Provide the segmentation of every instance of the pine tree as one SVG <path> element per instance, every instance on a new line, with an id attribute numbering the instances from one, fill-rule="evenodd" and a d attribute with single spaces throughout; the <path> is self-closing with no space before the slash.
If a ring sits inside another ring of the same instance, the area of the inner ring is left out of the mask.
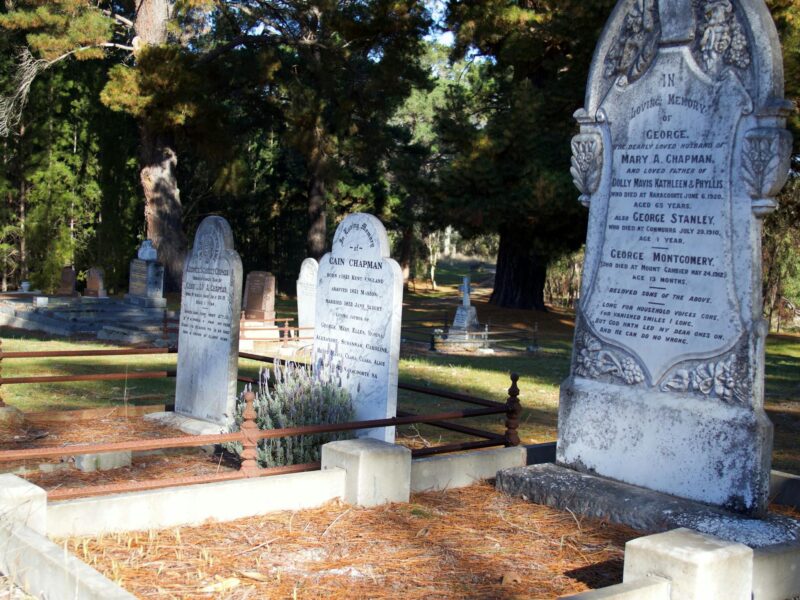
<path id="1" fill-rule="evenodd" d="M 467 235 L 492 231 L 501 235 L 492 303 L 505 307 L 545 309 L 543 294 L 547 265 L 564 253 L 578 248 L 584 239 L 586 214 L 575 200 L 569 177 L 569 140 L 574 131 L 573 111 L 582 105 L 585 85 L 594 47 L 602 27 L 614 4 L 613 0 L 587 3 L 581 0 L 464 0 L 448 4 L 447 22 L 455 34 L 454 58 L 473 57 L 475 64 L 471 86 L 453 89 L 438 126 L 449 164 L 442 174 L 446 211 Z"/>

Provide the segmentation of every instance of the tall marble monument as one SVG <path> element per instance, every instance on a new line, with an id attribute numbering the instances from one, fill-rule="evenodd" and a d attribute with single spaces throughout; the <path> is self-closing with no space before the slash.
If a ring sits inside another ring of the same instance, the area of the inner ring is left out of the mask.
<path id="1" fill-rule="evenodd" d="M 459 288 L 462 293 L 462 302 L 458 308 L 453 322 L 452 329 L 459 330 L 470 330 L 477 329 L 480 325 L 478 321 L 476 308 L 471 303 L 470 297 L 471 289 L 471 278 L 468 276 L 464 276 L 462 286 Z"/>
<path id="2" fill-rule="evenodd" d="M 376 217 L 361 213 L 347 216 L 336 229 L 332 251 L 324 256 L 319 264 L 313 358 L 315 364 L 328 360 L 336 361 L 342 368 L 344 385 L 349 389 L 355 408 L 357 420 L 386 419 L 396 415 L 398 371 L 403 284 L 400 266 L 389 257 L 389 241 L 384 227 Z M 358 435 L 394 442 L 394 427 L 363 430 Z"/>
<path id="3" fill-rule="evenodd" d="M 232 231 L 226 220 L 218 216 L 209 216 L 203 220 L 197 231 L 193 246 L 184 265 L 179 332 L 175 412 L 181 415 L 226 426 L 233 417 L 237 387 L 239 328 L 242 294 L 242 262 L 234 248 Z"/>
<path id="4" fill-rule="evenodd" d="M 591 216 L 571 372 L 561 389 L 557 459 L 559 465 L 747 514 L 761 514 L 767 507 L 773 429 L 763 409 L 764 351 L 760 263 L 761 219 L 776 207 L 775 197 L 787 178 L 792 142 L 784 124 L 791 105 L 784 100 L 781 50 L 774 25 L 763 0 L 620 0 L 595 51 L 584 108 L 575 114 L 581 131 L 573 140 L 572 175 Z"/>

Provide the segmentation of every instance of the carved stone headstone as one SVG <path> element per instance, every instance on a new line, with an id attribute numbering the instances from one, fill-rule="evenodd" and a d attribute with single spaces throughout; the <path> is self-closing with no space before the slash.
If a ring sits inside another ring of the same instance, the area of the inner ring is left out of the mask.
<path id="1" fill-rule="evenodd" d="M 150 240 L 145 240 L 138 250 L 137 255 L 130 263 L 128 292 L 125 296 L 126 303 L 144 307 L 162 308 L 166 306 L 166 300 L 164 296 L 164 267 L 156 261 L 157 253 Z"/>
<path id="2" fill-rule="evenodd" d="M 193 246 L 184 265 L 179 331 L 175 413 L 225 426 L 232 420 L 236 394 L 238 359 L 239 327 L 242 292 L 242 265 L 238 253 L 234 250 L 233 237 L 229 224 L 222 217 L 210 216 L 203 220 L 197 231 Z"/>
<path id="3" fill-rule="evenodd" d="M 459 289 L 462 291 L 462 301 L 457 310 L 452 327 L 453 329 L 462 330 L 470 330 L 477 329 L 480 325 L 478 320 L 476 308 L 472 306 L 470 300 L 471 284 L 471 280 L 469 276 L 464 276 L 462 285 Z"/>
<path id="4" fill-rule="evenodd" d="M 311 333 L 302 329 L 306 328 L 313 328 L 315 325 L 315 316 L 318 276 L 319 264 L 314 258 L 306 258 L 301 265 L 300 273 L 296 283 L 298 320 L 298 326 L 301 330 L 300 337 L 307 336 Z"/>
<path id="5" fill-rule="evenodd" d="M 67 266 L 62 268 L 61 273 L 59 287 L 57 293 L 58 296 L 77 296 L 78 294 L 76 290 L 76 272 L 73 266 Z"/>
<path id="6" fill-rule="evenodd" d="M 319 265 L 313 357 L 315 365 L 327 360 L 341 366 L 343 383 L 349 389 L 354 403 L 357 421 L 395 417 L 396 411 L 403 282 L 400 266 L 389 257 L 389 241 L 384 227 L 376 217 L 364 213 L 348 215 L 338 227 L 334 236 L 332 252 L 322 258 Z M 394 442 L 394 427 L 363 430 L 358 435 Z"/>
<path id="7" fill-rule="evenodd" d="M 582 130 L 573 140 L 572 174 L 590 213 L 586 255 L 571 374 L 561 391 L 557 461 L 564 466 L 748 514 L 758 514 L 766 509 L 772 445 L 772 427 L 763 410 L 764 342 L 766 327 L 761 317 L 760 219 L 776 207 L 774 197 L 786 180 L 792 143 L 784 125 L 790 106 L 783 98 L 781 51 L 774 25 L 762 0 L 620 0 L 600 42 L 590 74 L 585 108 L 575 113 Z"/>
<path id="8" fill-rule="evenodd" d="M 107 294 L 104 284 L 104 270 L 99 267 L 94 267 L 89 269 L 87 276 L 87 283 L 84 295 L 89 297 L 106 298 Z"/>
<path id="9" fill-rule="evenodd" d="M 256 271 L 251 272 L 247 275 L 244 295 L 245 299 L 244 315 L 245 319 L 260 320 L 274 320 L 275 316 L 275 276 L 268 272 Z"/>

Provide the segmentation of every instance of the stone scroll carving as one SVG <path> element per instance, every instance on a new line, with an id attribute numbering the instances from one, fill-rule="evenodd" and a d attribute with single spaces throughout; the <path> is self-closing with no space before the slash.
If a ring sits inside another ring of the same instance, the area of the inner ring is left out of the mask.
<path id="1" fill-rule="evenodd" d="M 574 184 L 581 193 L 579 200 L 584 206 L 589 206 L 591 195 L 597 191 L 601 179 L 603 163 L 603 149 L 601 136 L 596 133 L 583 133 L 573 137 L 571 147 L 572 147 L 571 172 Z"/>
<path id="2" fill-rule="evenodd" d="M 752 210 L 757 217 L 762 218 L 777 208 L 776 196 L 787 180 L 790 166 L 792 146 L 792 136 L 787 130 L 774 128 L 757 128 L 746 133 L 742 159 L 743 178 L 752 201 Z"/>

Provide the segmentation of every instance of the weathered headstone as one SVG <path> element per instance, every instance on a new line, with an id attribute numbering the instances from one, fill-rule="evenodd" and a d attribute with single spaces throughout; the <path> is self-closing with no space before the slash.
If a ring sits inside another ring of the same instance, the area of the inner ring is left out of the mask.
<path id="1" fill-rule="evenodd" d="M 469 276 L 464 276 L 462 286 L 459 288 L 462 293 L 462 301 L 457 310 L 453 323 L 452 328 L 458 330 L 472 330 L 477 329 L 479 325 L 476 308 L 472 306 L 470 300 L 471 284 L 471 280 Z"/>
<path id="2" fill-rule="evenodd" d="M 308 328 L 314 328 L 319 264 L 314 258 L 307 258 L 302 262 L 299 276 L 296 283 L 298 322 L 301 337 L 309 335 L 309 331 L 302 331 Z"/>
<path id="3" fill-rule="evenodd" d="M 767 328 L 761 317 L 760 219 L 776 207 L 774 197 L 786 180 L 792 143 L 784 125 L 791 105 L 783 100 L 781 45 L 763 0 L 682 0 L 662 1 L 620 0 L 600 42 L 590 74 L 585 108 L 575 113 L 582 130 L 573 140 L 573 178 L 591 212 L 571 374 L 561 390 L 557 460 L 559 465 L 748 514 L 761 514 L 767 506 L 773 429 L 763 409 L 764 343 Z"/>
<path id="4" fill-rule="evenodd" d="M 319 263 L 313 357 L 314 363 L 331 360 L 341 365 L 343 383 L 351 392 L 358 421 L 393 417 L 396 413 L 398 368 L 403 286 L 401 268 L 389 255 L 389 241 L 384 227 L 376 217 L 364 213 L 348 215 L 338 227 L 334 236 L 332 252 L 325 255 Z M 358 435 L 394 442 L 394 427 L 363 430 Z"/>
<path id="5" fill-rule="evenodd" d="M 106 298 L 107 294 L 104 284 L 104 270 L 99 267 L 94 267 L 89 269 L 87 276 L 87 283 L 84 295 L 89 297 Z"/>
<path id="6" fill-rule="evenodd" d="M 242 292 L 242 265 L 238 253 L 234 250 L 233 237 L 229 224 L 222 217 L 210 216 L 203 220 L 197 231 L 193 246 L 184 265 L 179 332 L 175 410 L 178 414 L 224 426 L 228 425 L 233 417 L 236 394 L 238 359 L 239 327 Z"/>
<path id="7" fill-rule="evenodd" d="M 67 266 L 62 268 L 61 273 L 59 287 L 57 293 L 58 296 L 77 296 L 78 294 L 76 290 L 76 272 L 73 266 Z"/>
<path id="8" fill-rule="evenodd" d="M 143 241 L 137 253 L 137 258 L 147 261 L 156 261 L 158 257 L 157 255 L 157 251 L 153 244 L 151 240 L 148 239 Z"/>
<path id="9" fill-rule="evenodd" d="M 259 320 L 264 321 L 274 320 L 275 316 L 275 276 L 268 272 L 257 271 L 251 272 L 247 275 L 244 295 L 245 299 L 244 315 L 245 319 Z"/>
<path id="10" fill-rule="evenodd" d="M 163 308 L 167 305 L 164 296 L 164 267 L 157 260 L 157 253 L 150 240 L 145 240 L 138 250 L 137 257 L 131 261 L 130 266 L 128 292 L 125 296 L 125 301 L 130 304 L 145 307 Z"/>

